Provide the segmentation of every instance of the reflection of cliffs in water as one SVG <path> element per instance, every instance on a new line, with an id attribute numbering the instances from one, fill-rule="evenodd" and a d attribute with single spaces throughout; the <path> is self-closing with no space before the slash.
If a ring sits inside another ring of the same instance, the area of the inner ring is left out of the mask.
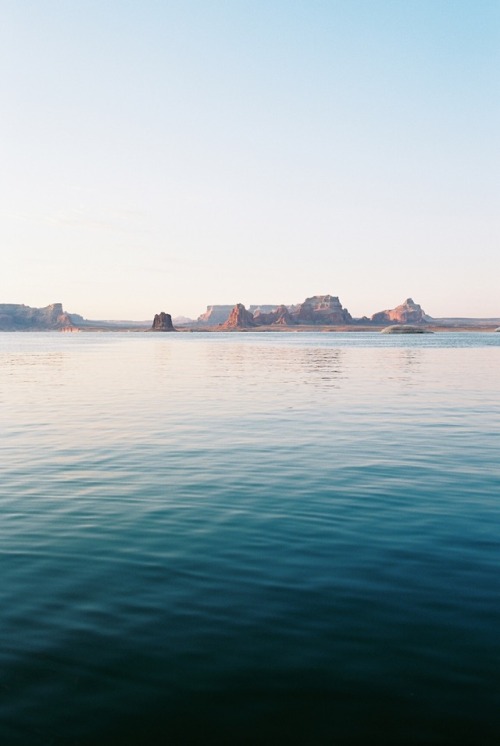
<path id="1" fill-rule="evenodd" d="M 62 382 L 61 375 L 66 355 L 62 352 L 34 352 L 30 354 L 25 353 L 6 355 L 0 355 L 0 365 L 5 375 L 19 375 L 19 371 L 22 371 L 24 382 L 36 383 L 38 377 L 42 377 L 46 380 L 49 370 L 54 373 L 54 377 L 53 381 L 54 385 Z"/>
<path id="2" fill-rule="evenodd" d="M 2 385 L 1 389 L 2 409 L 5 419 L 15 423 L 18 434 L 23 433 L 24 440 L 32 437 L 35 447 L 40 447 L 40 441 L 44 441 L 48 444 L 47 432 L 51 426 L 49 420 L 34 427 L 33 423 L 37 422 L 37 414 L 41 408 L 50 411 L 51 402 L 58 407 L 65 390 L 71 387 L 70 381 L 71 375 L 68 371 L 68 357 L 64 352 L 55 350 L 43 351 L 36 345 L 29 349 L 29 344 L 36 335 L 24 335 L 19 345 L 19 352 L 8 352 L 3 349 L 0 353 L 0 368 L 2 372 Z M 23 344 L 26 338 L 28 345 Z M 11 391 L 9 395 L 5 395 L 7 391 Z"/>
<path id="3" fill-rule="evenodd" d="M 405 348 L 398 350 L 391 350 L 393 354 L 390 359 L 391 365 L 391 370 L 388 377 L 400 382 L 408 386 L 413 387 L 418 386 L 420 381 L 419 375 L 422 362 L 422 350 L 418 349 Z"/>
<path id="4" fill-rule="evenodd" d="M 325 388 L 340 388 L 342 379 L 346 377 L 343 368 L 343 360 L 345 351 L 338 348 L 317 348 L 307 349 L 302 350 L 301 360 L 297 361 L 299 363 L 304 383 Z"/>
<path id="5" fill-rule="evenodd" d="M 254 344 L 252 338 L 246 338 L 244 343 L 234 344 L 207 345 L 208 360 L 211 376 L 222 382 L 225 386 L 238 387 L 244 379 L 247 393 L 251 393 L 253 387 L 261 389 L 268 387 L 276 393 L 276 387 L 284 393 L 291 386 L 304 384 L 322 388 L 339 388 L 344 377 L 343 362 L 346 351 L 340 348 L 318 347 L 300 347 L 292 345 Z M 250 385 L 248 379 L 248 369 L 253 371 Z"/>
<path id="6" fill-rule="evenodd" d="M 248 418 L 259 417 L 280 418 L 291 408 L 299 414 L 302 408 L 311 406 L 322 412 L 325 406 L 334 406 L 338 415 L 348 422 L 363 414 L 359 401 L 370 399 L 374 406 L 380 406 L 381 392 L 391 390 L 391 396 L 406 395 L 420 395 L 419 391 L 428 388 L 427 369 L 428 349 L 385 346 L 383 338 L 377 337 L 377 347 L 367 346 L 361 337 L 349 335 L 336 341 L 330 334 L 308 339 L 305 335 L 228 335 L 222 333 L 204 337 L 192 335 L 176 337 L 175 344 L 157 344 L 152 362 L 155 369 L 152 373 L 153 390 L 163 397 L 169 397 L 170 384 L 165 387 L 165 383 L 181 374 L 182 384 L 177 384 L 194 407 L 196 400 L 204 401 L 208 417 L 227 423 L 228 437 L 242 439 L 246 437 L 241 429 Z M 394 401 L 388 400 L 385 405 L 392 408 Z"/>

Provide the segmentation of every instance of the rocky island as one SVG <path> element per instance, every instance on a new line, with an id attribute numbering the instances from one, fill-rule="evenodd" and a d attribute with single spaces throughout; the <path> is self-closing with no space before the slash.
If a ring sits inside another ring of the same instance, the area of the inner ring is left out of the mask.
<path id="1" fill-rule="evenodd" d="M 173 326 L 172 319 L 171 315 L 162 311 L 154 316 L 153 325 L 152 323 L 151 331 L 160 332 L 168 332 L 175 331 Z"/>
<path id="2" fill-rule="evenodd" d="M 393 325 L 386 327 L 381 330 L 381 333 L 386 334 L 432 334 L 433 331 L 425 328 L 406 324 L 399 325 Z"/>

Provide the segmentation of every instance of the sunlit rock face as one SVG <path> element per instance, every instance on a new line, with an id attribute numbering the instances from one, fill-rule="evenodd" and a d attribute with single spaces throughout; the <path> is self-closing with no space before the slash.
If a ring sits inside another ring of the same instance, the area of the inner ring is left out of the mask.
<path id="1" fill-rule="evenodd" d="M 292 309 L 290 313 L 291 318 L 295 323 L 307 325 L 312 324 L 339 325 L 352 323 L 353 320 L 349 312 L 343 307 L 338 298 L 330 295 L 314 296 L 305 299 L 305 301 Z"/>
<path id="2" fill-rule="evenodd" d="M 174 331 L 171 315 L 162 311 L 158 314 L 155 315 L 151 329 L 152 331 L 165 332 Z"/>
<path id="3" fill-rule="evenodd" d="M 226 322 L 221 325 L 222 330 L 223 329 L 251 328 L 256 326 L 254 319 L 253 314 L 246 310 L 243 304 L 237 303 L 233 308 Z"/>
<path id="4" fill-rule="evenodd" d="M 431 317 L 427 316 L 419 304 L 415 303 L 412 298 L 408 298 L 404 303 L 395 308 L 390 310 L 386 310 L 376 313 L 371 318 L 371 322 L 379 324 L 392 322 L 398 324 L 421 324 L 431 321 Z"/>

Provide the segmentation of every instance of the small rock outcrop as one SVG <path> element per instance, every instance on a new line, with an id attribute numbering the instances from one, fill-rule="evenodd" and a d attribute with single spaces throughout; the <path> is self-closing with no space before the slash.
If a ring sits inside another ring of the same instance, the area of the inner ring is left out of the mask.
<path id="1" fill-rule="evenodd" d="M 165 332 L 175 331 L 174 327 L 173 327 L 171 315 L 162 311 L 154 316 L 153 324 L 150 331 Z"/>
<path id="2" fill-rule="evenodd" d="M 431 321 L 431 317 L 427 316 L 419 304 L 415 303 L 412 298 L 407 298 L 404 303 L 391 310 L 386 310 L 376 313 L 371 317 L 371 321 L 376 324 L 388 323 L 405 324 L 422 324 Z"/>
<path id="3" fill-rule="evenodd" d="M 243 304 L 237 303 L 233 308 L 226 322 L 219 327 L 223 329 L 254 328 L 256 325 L 253 314 L 246 310 Z"/>
<path id="4" fill-rule="evenodd" d="M 386 334 L 432 334 L 433 332 L 421 326 L 403 325 L 404 324 L 398 325 L 392 325 L 381 330 L 381 333 Z"/>

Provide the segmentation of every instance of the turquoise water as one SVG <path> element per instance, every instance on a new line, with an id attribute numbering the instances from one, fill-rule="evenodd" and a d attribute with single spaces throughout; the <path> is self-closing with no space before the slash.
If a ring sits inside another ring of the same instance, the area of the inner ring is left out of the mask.
<path id="1" fill-rule="evenodd" d="M 270 334 L 5 334 L 0 334 L 0 743 L 9 745 L 192 744 L 498 744 L 500 740 L 500 334 L 443 334 L 395 337 L 368 333 Z"/>

